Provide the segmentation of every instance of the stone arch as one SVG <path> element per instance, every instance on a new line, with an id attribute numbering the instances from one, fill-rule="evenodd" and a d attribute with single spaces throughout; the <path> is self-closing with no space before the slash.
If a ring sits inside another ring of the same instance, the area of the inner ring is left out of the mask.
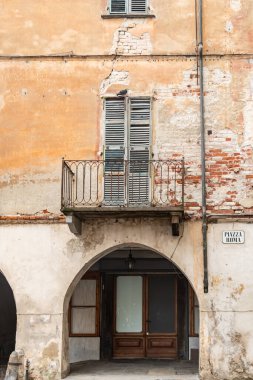
<path id="1" fill-rule="evenodd" d="M 17 321 L 16 310 L 16 304 L 13 291 L 4 273 L 0 269 L 0 291 L 1 295 L 0 312 L 0 364 L 7 364 L 10 354 L 15 350 L 16 334 Z"/>
<path id="2" fill-rule="evenodd" d="M 87 262 L 84 265 L 75 276 L 72 281 L 69 285 L 64 298 L 64 304 L 63 309 L 67 306 L 71 297 L 73 290 L 76 286 L 79 281 L 88 270 L 93 265 L 102 258 L 116 250 L 132 246 L 141 248 L 149 250 L 154 252 L 166 259 L 172 262 L 178 269 L 187 279 L 191 285 L 199 299 L 196 287 L 192 280 L 186 272 L 179 266 L 177 262 L 167 256 L 166 254 L 155 249 L 140 243 L 130 242 L 132 243 L 124 243 L 118 244 L 110 248 L 96 254 Z"/>
<path id="3" fill-rule="evenodd" d="M 200 303 L 201 301 L 201 289 L 199 285 L 199 278 L 197 279 L 198 281 L 193 281 L 196 277 L 192 275 L 191 270 L 187 271 L 185 267 L 180 264 L 180 260 L 177 260 L 177 256 L 175 254 L 181 239 L 180 237 L 172 246 L 171 254 L 169 254 L 165 251 L 157 248 L 155 244 L 151 246 L 139 241 L 130 240 L 113 245 L 108 247 L 103 250 L 99 250 L 100 246 L 98 245 L 97 249 L 92 249 L 90 254 L 87 252 L 87 258 L 89 258 L 79 270 L 75 276 L 69 284 L 65 294 L 63 308 L 63 329 L 62 362 L 62 376 L 64 377 L 68 374 L 69 370 L 68 355 L 68 323 L 67 312 L 70 299 L 74 289 L 80 280 L 83 276 L 89 269 L 93 265 L 102 258 L 111 253 L 119 249 L 132 246 L 142 248 L 153 252 L 172 262 L 185 277 L 188 281 L 192 287 Z"/>

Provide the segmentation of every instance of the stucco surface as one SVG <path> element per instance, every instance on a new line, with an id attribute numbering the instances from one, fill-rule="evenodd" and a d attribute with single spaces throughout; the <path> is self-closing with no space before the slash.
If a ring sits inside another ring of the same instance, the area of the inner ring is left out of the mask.
<path id="1" fill-rule="evenodd" d="M 1 0 L 0 4 L 1 10 L 1 32 L 0 37 L 2 41 L 0 53 L 4 55 L 24 55 L 59 54 L 71 52 L 75 54 L 112 54 L 111 47 L 114 34 L 124 26 L 125 18 L 107 19 L 102 19 L 101 15 L 108 13 L 107 8 L 108 4 L 106 0 L 93 1 L 91 7 L 89 1 L 75 0 L 74 9 L 72 2 L 68 0 L 43 1 L 38 4 L 31 0 L 27 0 L 24 4 L 23 0 L 12 0 L 11 3 Z M 131 21 L 131 36 L 138 37 L 145 34 L 149 36 L 153 54 L 195 54 L 195 10 L 194 1 L 184 0 L 169 2 L 165 0 L 149 0 L 150 12 L 156 17 L 143 19 L 136 18 Z M 251 52 L 253 7 L 251 1 L 241 0 L 213 1 L 209 0 L 204 2 L 204 38 L 206 42 L 206 52 L 218 53 Z M 22 35 L 22 44 L 20 44 L 20 35 Z M 139 50 L 132 54 L 140 54 Z"/>
<path id="2" fill-rule="evenodd" d="M 133 59 L 75 61 L 75 60 L 24 61 L 0 62 L 2 97 L 2 104 L 0 113 L 1 127 L 1 160 L 0 167 L 1 183 L 0 188 L 2 201 L 0 207 L 1 215 L 21 213 L 34 214 L 46 209 L 50 212 L 59 213 L 60 203 L 61 158 L 76 159 L 100 159 L 104 146 L 103 96 L 115 96 L 118 91 L 128 87 L 130 96 L 152 96 L 152 149 L 154 159 L 185 158 L 186 173 L 185 182 L 185 206 L 189 214 L 198 214 L 200 210 L 201 187 L 200 156 L 199 97 L 199 87 L 197 81 L 197 69 L 195 59 L 178 60 L 174 59 Z M 251 132 L 253 61 L 248 59 L 206 59 L 205 64 L 205 96 L 207 140 L 207 184 L 208 210 L 225 213 L 239 213 L 252 210 L 252 168 L 253 136 Z"/>
<path id="3" fill-rule="evenodd" d="M 68 230 L 67 225 L 13 226 L 1 226 L 1 268 L 13 289 L 17 307 L 18 322 L 17 337 L 17 346 L 24 349 L 26 357 L 31 358 L 31 366 L 39 377 L 47 367 L 50 373 L 59 376 L 60 370 L 67 371 L 68 341 L 66 318 L 68 302 L 74 288 L 87 269 L 99 258 L 117 248 L 133 244 L 149 248 L 172 260 L 187 277 L 196 291 L 200 304 L 200 328 L 201 373 L 203 379 L 234 379 L 236 373 L 240 379 L 252 377 L 252 345 L 253 339 L 251 325 L 253 311 L 251 274 L 253 270 L 250 249 L 252 245 L 251 224 L 227 224 L 209 225 L 209 276 L 210 286 L 208 294 L 204 294 L 202 278 L 203 269 L 201 239 L 201 223 L 185 223 L 182 239 L 172 237 L 166 220 L 162 221 L 141 219 L 125 221 L 121 220 L 101 220 L 85 222 L 82 237 L 74 237 Z M 225 246 L 221 241 L 221 232 L 226 229 L 241 229 L 245 231 L 245 245 L 239 251 L 237 246 Z M 38 233 L 41 238 L 38 245 Z M 3 259 L 8 256 L 8 260 Z"/>

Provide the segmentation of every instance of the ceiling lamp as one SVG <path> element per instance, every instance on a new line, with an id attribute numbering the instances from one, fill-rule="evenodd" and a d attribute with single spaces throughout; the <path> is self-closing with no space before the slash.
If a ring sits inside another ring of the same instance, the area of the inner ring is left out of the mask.
<path id="1" fill-rule="evenodd" d="M 129 254 L 129 255 L 127 259 L 126 260 L 126 265 L 127 263 L 128 270 L 133 270 L 134 268 L 135 263 L 136 261 L 133 257 L 131 252 L 131 248 Z"/>

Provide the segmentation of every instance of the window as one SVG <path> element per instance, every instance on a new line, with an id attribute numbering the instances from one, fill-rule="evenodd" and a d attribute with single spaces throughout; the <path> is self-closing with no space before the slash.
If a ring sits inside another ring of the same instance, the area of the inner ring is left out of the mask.
<path id="1" fill-rule="evenodd" d="M 85 275 L 80 281 L 77 285 L 74 291 L 70 302 L 69 311 L 69 330 L 70 336 L 99 336 L 99 274 L 94 272 Z"/>
<path id="2" fill-rule="evenodd" d="M 190 336 L 199 336 L 199 305 L 197 297 L 194 291 L 190 286 L 189 289 L 189 296 L 190 316 Z"/>
<path id="3" fill-rule="evenodd" d="M 105 99 L 105 130 L 104 153 L 105 164 L 104 179 L 104 199 L 108 204 L 121 205 L 125 203 L 132 204 L 146 204 L 149 200 L 149 168 L 151 137 L 151 99 L 146 97 L 130 98 L 125 97 L 123 98 L 111 98 Z"/>
<path id="4" fill-rule="evenodd" d="M 110 14 L 143 14 L 147 13 L 147 1 L 149 0 L 109 0 L 110 2 Z"/>

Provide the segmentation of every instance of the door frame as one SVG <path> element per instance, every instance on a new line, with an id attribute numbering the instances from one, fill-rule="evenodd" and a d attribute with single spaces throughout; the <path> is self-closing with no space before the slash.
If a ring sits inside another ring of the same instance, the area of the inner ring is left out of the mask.
<path id="1" fill-rule="evenodd" d="M 178 346 L 177 342 L 178 338 L 178 323 L 177 316 L 178 318 L 177 303 L 177 277 L 174 273 L 153 272 L 149 273 L 145 272 L 135 272 L 133 273 L 122 273 L 114 274 L 114 280 L 113 282 L 114 286 L 113 293 L 113 327 L 112 331 L 113 335 L 113 358 L 159 358 L 172 358 L 174 359 L 178 357 Z M 148 306 L 149 302 L 148 297 L 148 278 L 153 275 L 166 276 L 174 276 L 174 329 L 174 333 L 149 333 L 148 328 Z M 138 333 L 133 333 L 129 332 L 125 333 L 120 333 L 116 331 L 116 307 L 117 285 L 117 276 L 141 276 L 143 280 L 142 283 L 142 332 Z M 157 345 L 158 349 L 153 351 L 153 355 L 148 355 L 148 344 L 152 345 L 152 339 Z M 169 348 L 171 348 L 169 357 L 167 354 L 165 349 L 159 352 L 159 345 L 163 342 Z M 133 344 L 131 348 L 131 340 Z"/>

